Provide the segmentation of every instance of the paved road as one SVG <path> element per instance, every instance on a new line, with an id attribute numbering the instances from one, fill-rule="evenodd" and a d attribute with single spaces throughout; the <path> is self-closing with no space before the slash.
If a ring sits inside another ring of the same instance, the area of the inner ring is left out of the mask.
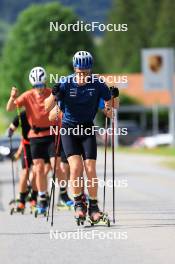
<path id="1" fill-rule="evenodd" d="M 109 228 L 100 226 L 95 228 L 82 227 L 78 230 L 73 218 L 73 212 L 66 211 L 62 212 L 55 211 L 54 228 L 51 227 L 42 216 L 35 220 L 27 209 L 25 215 L 9 215 L 8 206 L 12 191 L 10 173 L 10 162 L 0 163 L 0 263 L 27 264 L 32 263 L 36 264 L 75 263 L 94 264 L 98 263 L 123 264 L 154 264 L 175 263 L 175 172 L 160 166 L 161 158 L 156 157 L 118 154 L 116 156 L 116 177 L 118 186 L 116 190 L 116 209 L 117 223 Z M 99 151 L 98 162 L 98 174 L 101 179 L 103 176 L 103 154 Z M 108 211 L 111 217 L 111 203 L 112 189 L 108 187 L 107 198 L 107 205 Z M 108 163 L 108 179 L 111 179 L 111 159 L 109 156 Z M 102 201 L 102 188 L 100 188 L 99 196 Z"/>

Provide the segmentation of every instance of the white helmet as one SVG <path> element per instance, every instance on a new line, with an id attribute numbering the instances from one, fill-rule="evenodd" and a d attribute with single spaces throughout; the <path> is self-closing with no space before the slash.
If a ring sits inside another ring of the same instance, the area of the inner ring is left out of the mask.
<path id="1" fill-rule="evenodd" d="M 73 59 L 73 66 L 74 68 L 85 69 L 91 69 L 93 64 L 93 58 L 91 54 L 89 52 L 85 51 L 79 51 L 75 53 Z"/>
<path id="2" fill-rule="evenodd" d="M 45 69 L 41 67 L 34 67 L 30 72 L 29 76 L 29 80 L 32 85 L 32 86 L 36 87 L 42 85 L 46 83 L 47 75 Z"/>

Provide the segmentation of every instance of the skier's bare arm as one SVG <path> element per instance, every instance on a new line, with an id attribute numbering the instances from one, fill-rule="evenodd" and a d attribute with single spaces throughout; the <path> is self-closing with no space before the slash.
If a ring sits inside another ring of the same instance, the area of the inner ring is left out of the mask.
<path id="1" fill-rule="evenodd" d="M 48 98 L 46 98 L 44 102 L 45 106 L 45 110 L 48 112 L 49 112 L 54 108 L 56 104 L 55 97 L 52 93 Z"/>
<path id="2" fill-rule="evenodd" d="M 12 111 L 16 108 L 15 101 L 17 97 L 19 92 L 18 93 L 18 89 L 16 87 L 12 87 L 10 97 L 7 103 L 6 108 L 7 111 Z"/>
<path id="3" fill-rule="evenodd" d="M 55 105 L 55 107 L 50 111 L 49 116 L 49 121 L 55 121 L 57 117 L 57 114 L 58 116 L 61 111 L 57 105 Z"/>

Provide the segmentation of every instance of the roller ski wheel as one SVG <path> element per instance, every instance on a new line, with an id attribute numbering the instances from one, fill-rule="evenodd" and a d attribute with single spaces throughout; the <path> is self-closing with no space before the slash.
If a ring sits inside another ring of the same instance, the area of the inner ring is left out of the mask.
<path id="1" fill-rule="evenodd" d="M 87 218 L 76 218 L 76 220 L 77 226 L 84 225 L 84 223 L 86 219 Z"/>
<path id="2" fill-rule="evenodd" d="M 15 208 L 11 208 L 10 211 L 10 215 L 13 215 Z"/>
<path id="3" fill-rule="evenodd" d="M 84 223 L 86 220 L 87 207 L 86 203 L 84 203 L 80 201 L 81 202 L 75 202 L 74 208 L 75 210 L 75 218 L 77 225 L 77 226 L 84 225 Z"/>

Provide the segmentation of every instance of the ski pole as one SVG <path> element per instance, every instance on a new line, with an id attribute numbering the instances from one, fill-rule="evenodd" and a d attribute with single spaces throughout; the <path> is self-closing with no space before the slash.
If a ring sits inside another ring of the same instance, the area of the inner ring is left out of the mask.
<path id="1" fill-rule="evenodd" d="M 47 214 L 47 222 L 48 222 L 50 210 L 51 199 L 53 190 L 53 186 L 51 184 L 51 189 L 49 197 L 48 209 Z M 53 180 L 53 177 L 52 178 Z M 52 182 L 52 184 L 53 184 L 53 183 Z"/>
<path id="2" fill-rule="evenodd" d="M 60 144 L 60 132 L 61 124 L 60 122 L 60 127 L 58 124 L 59 130 L 58 128 L 58 133 L 56 145 L 56 149 L 55 162 L 54 167 L 53 182 L 52 180 L 53 186 L 53 194 L 52 209 L 52 217 L 51 226 L 53 226 L 53 221 L 54 211 L 55 195 L 55 186 L 56 172 L 57 160 L 58 156 L 58 152 Z M 58 107 L 57 110 L 57 123 L 59 122 L 58 119 Z M 62 117 L 61 115 L 61 119 L 62 121 Z"/>
<path id="3" fill-rule="evenodd" d="M 49 219 L 50 212 L 50 208 L 52 197 L 53 192 L 55 181 L 54 180 L 55 176 L 54 178 L 55 170 L 56 157 L 56 153 L 55 155 L 54 166 L 54 168 L 52 176 L 52 180 L 51 189 L 49 197 L 49 200 L 47 214 L 47 222 Z M 55 147 L 57 144 L 57 138 L 55 134 Z"/>
<path id="4" fill-rule="evenodd" d="M 58 139 L 59 135 L 58 134 L 56 145 L 55 161 L 54 164 L 54 171 L 52 181 L 52 189 L 53 189 L 52 193 L 53 197 L 52 204 L 52 215 L 51 222 L 51 226 L 53 226 L 54 209 L 55 197 L 55 187 L 56 171 L 57 161 L 58 145 Z"/>
<path id="5" fill-rule="evenodd" d="M 107 153 L 107 138 L 108 140 L 107 134 L 108 118 L 106 115 L 105 120 L 105 151 L 104 166 L 104 182 L 103 197 L 103 214 L 105 211 L 105 207 L 106 191 L 106 169 Z"/>
<path id="6" fill-rule="evenodd" d="M 57 160 L 58 156 L 58 152 L 60 144 L 60 134 L 61 122 L 60 123 L 59 125 L 58 112 L 58 108 L 57 111 L 57 116 L 56 116 L 58 128 L 58 135 L 56 135 L 55 140 L 55 149 L 56 147 L 55 157 L 54 168 L 52 178 L 52 183 L 51 190 L 49 198 L 49 203 L 48 207 L 47 220 L 48 222 L 49 216 L 51 201 L 52 199 L 52 215 L 51 226 L 53 226 L 54 207 L 55 199 L 55 186 L 56 172 Z M 62 114 L 61 116 L 61 120 L 62 122 Z"/>
<path id="7" fill-rule="evenodd" d="M 15 177 L 14 168 L 13 153 L 12 138 L 12 136 L 10 136 L 9 139 L 10 143 L 10 147 L 11 159 L 11 164 L 12 178 L 13 190 L 13 194 L 14 202 L 16 205 L 16 198 L 15 183 Z"/>
<path id="8" fill-rule="evenodd" d="M 18 161 L 17 159 L 15 163 L 16 167 L 16 179 L 19 180 L 19 172 Z"/>
<path id="9" fill-rule="evenodd" d="M 27 171 L 28 176 L 27 177 L 27 182 L 28 180 L 27 187 L 29 191 L 30 193 L 30 191 L 32 187 L 32 186 L 29 176 L 29 167 L 28 163 L 27 154 L 25 143 L 25 139 L 23 137 L 23 133 L 22 120 L 20 110 L 18 104 L 16 107 L 19 123 L 19 125 L 21 130 L 22 140 L 21 139 L 23 152 L 25 167 Z"/>
<path id="10" fill-rule="evenodd" d="M 54 151 L 56 151 L 55 155 L 54 166 L 52 177 L 52 181 L 50 194 L 49 199 L 48 209 L 47 216 L 47 220 L 48 222 L 50 211 L 50 207 L 52 199 L 53 196 L 52 209 L 52 216 L 51 225 L 53 225 L 53 215 L 54 203 L 55 187 L 55 174 L 56 170 L 57 156 L 57 151 L 58 139 L 58 135 L 55 139 L 55 146 L 56 150 Z"/>
<path id="11" fill-rule="evenodd" d="M 115 223 L 115 151 L 114 146 L 115 148 L 114 141 L 114 132 L 115 120 L 114 103 L 114 98 L 118 97 L 119 96 L 119 92 L 118 88 L 112 87 L 111 87 L 110 91 L 111 89 L 112 101 L 112 143 L 111 141 L 112 145 L 112 185 L 113 193 L 112 191 L 113 195 L 113 223 Z"/>
<path id="12" fill-rule="evenodd" d="M 25 166 L 27 170 L 29 169 L 27 157 L 27 154 L 24 142 L 23 141 L 22 139 L 22 143 L 24 155 Z M 22 126 L 22 122 L 20 112 L 18 104 L 16 107 L 18 116 L 19 123 L 21 130 L 21 135 L 23 131 Z"/>

